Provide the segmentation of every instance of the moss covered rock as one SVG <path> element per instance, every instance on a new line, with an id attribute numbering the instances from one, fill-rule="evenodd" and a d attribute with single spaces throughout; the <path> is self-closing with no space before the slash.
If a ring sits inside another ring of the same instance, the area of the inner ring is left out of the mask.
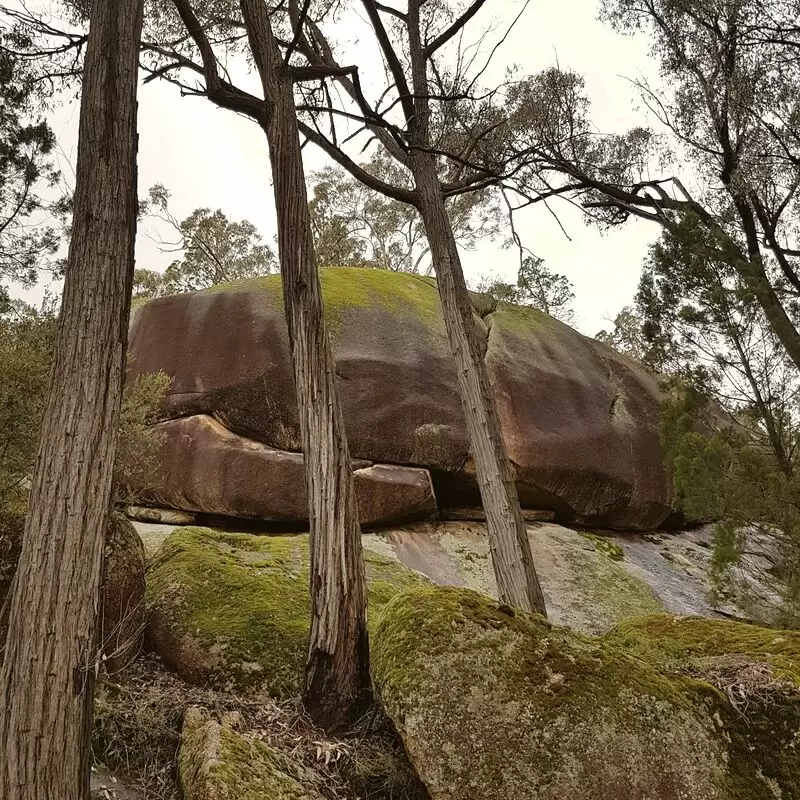
<path id="1" fill-rule="evenodd" d="M 623 548 L 608 538 L 579 533 L 551 523 L 533 523 L 528 529 L 533 558 L 542 587 L 550 620 L 582 632 L 596 635 L 605 632 L 627 619 L 664 610 L 659 598 L 642 578 L 625 568 Z M 424 559 L 420 568 L 427 572 L 429 562 L 436 566 L 445 563 L 446 569 L 427 573 L 438 583 L 460 586 L 497 598 L 497 591 L 486 528 L 479 524 L 427 523 L 416 528 L 426 532 Z M 401 558 L 409 552 L 403 545 L 407 537 L 393 535 L 391 539 Z"/>
<path id="2" fill-rule="evenodd" d="M 385 608 L 373 637 L 372 658 L 375 684 L 384 707 L 401 734 L 410 757 L 433 800 L 608 800 L 750 800 L 800 797 L 800 763 L 796 746 L 800 732 L 800 699 L 792 665 L 800 652 L 795 635 L 706 621 L 678 623 L 663 648 L 656 644 L 632 648 L 638 637 L 659 642 L 672 617 L 658 616 L 624 626 L 603 638 L 585 638 L 466 590 L 425 588 L 399 596 Z M 688 667 L 688 654 L 704 636 L 695 625 L 711 624 L 713 648 L 701 650 L 704 655 L 738 653 L 742 665 L 757 667 L 764 680 L 749 699 L 749 713 L 711 673 Z"/>
<path id="3" fill-rule="evenodd" d="M 107 671 L 113 673 L 123 669 L 140 652 L 145 620 L 145 576 L 146 562 L 144 545 L 131 522 L 119 513 L 112 513 L 106 525 L 101 603 L 100 628 Z"/>
<path id="4" fill-rule="evenodd" d="M 149 617 L 145 644 L 188 681 L 236 690 L 265 689 L 278 698 L 297 694 L 309 629 L 308 536 L 258 536 L 241 533 L 226 533 L 206 528 L 187 528 L 176 530 L 166 539 L 148 567 L 147 598 Z M 371 620 L 379 609 L 398 592 L 428 584 L 424 577 L 396 562 L 365 550 Z"/>
<path id="5" fill-rule="evenodd" d="M 240 735 L 230 725 L 210 719 L 202 710 L 193 707 L 186 714 L 178 759 L 179 778 L 183 800 L 322 800 L 318 793 L 306 791 L 297 778 L 300 770 L 284 756 L 261 741 Z"/>

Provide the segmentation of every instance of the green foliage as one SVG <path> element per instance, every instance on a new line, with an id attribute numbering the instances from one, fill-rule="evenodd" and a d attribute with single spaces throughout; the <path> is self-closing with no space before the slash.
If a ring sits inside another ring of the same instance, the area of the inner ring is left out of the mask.
<path id="1" fill-rule="evenodd" d="M 613 321 L 613 329 L 599 331 L 594 338 L 606 344 L 619 352 L 629 356 L 649 366 L 654 366 L 647 361 L 648 345 L 643 332 L 643 320 L 634 306 L 625 306 L 616 316 Z"/>
<path id="2" fill-rule="evenodd" d="M 598 338 L 640 359 L 654 371 L 678 377 L 711 397 L 769 449 L 784 472 L 791 474 L 798 440 L 800 386 L 796 368 L 773 332 L 748 283 L 739 276 L 746 268 L 737 265 L 741 257 L 733 241 L 717 229 L 707 226 L 696 214 L 685 213 L 669 226 L 651 249 L 639 286 L 634 307 L 622 310 L 612 332 L 601 332 Z"/>
<path id="3" fill-rule="evenodd" d="M 53 315 L 20 303 L 13 303 L 7 313 L 0 316 L 0 507 L 19 507 L 26 495 L 26 481 L 34 462 L 38 442 L 40 422 L 46 396 L 56 331 L 56 321 Z"/>
<path id="4" fill-rule="evenodd" d="M 140 213 L 156 218 L 171 228 L 175 236 L 174 240 L 160 240 L 161 247 L 168 252 L 181 251 L 184 257 L 172 262 L 162 274 L 148 269 L 137 269 L 134 276 L 134 297 L 154 297 L 198 290 L 229 282 L 267 275 L 278 269 L 273 249 L 263 243 L 256 227 L 250 221 L 233 222 L 220 209 L 198 208 L 184 220 L 178 221 L 170 212 L 168 206 L 170 195 L 162 185 L 155 185 L 150 190 L 148 200 L 140 205 Z"/>
<path id="5" fill-rule="evenodd" d="M 37 310 L 20 302 L 12 302 L 6 314 L 0 314 L 0 508 L 25 509 L 28 480 L 35 461 L 42 415 L 44 411 L 57 330 L 57 317 L 52 309 Z M 149 425 L 170 384 L 170 377 L 160 372 L 139 376 L 125 392 L 123 398 L 115 474 L 117 483 L 123 485 L 134 475 L 148 474 L 157 467 L 158 436 Z"/>
<path id="6" fill-rule="evenodd" d="M 367 187 L 340 167 L 328 167 L 310 175 L 311 189 L 310 210 L 318 264 L 323 267 L 360 266 L 416 273 L 431 273 L 429 248 L 423 224 L 416 209 L 412 206 L 379 194 Z M 490 192 L 484 191 L 460 195 L 447 203 L 455 237 L 462 248 L 473 249 L 481 239 L 493 239 L 499 233 L 498 218 Z M 396 186 L 410 187 L 410 179 L 405 170 L 383 151 L 379 151 L 368 163 L 361 165 L 365 170 Z"/>
<path id="7" fill-rule="evenodd" d="M 569 325 L 574 322 L 574 312 L 571 306 L 574 299 L 572 285 L 564 275 L 551 272 L 541 259 L 530 256 L 524 259 L 519 270 L 516 284 L 509 284 L 499 280 L 482 279 L 478 287 L 478 291 L 485 292 L 499 301 L 535 308 Z"/>
<path id="8" fill-rule="evenodd" d="M 164 275 L 158 272 L 144 268 L 136 268 L 134 271 L 133 286 L 133 298 L 154 298 L 168 293 Z"/>
<path id="9" fill-rule="evenodd" d="M 712 566 L 712 579 L 717 596 L 733 594 L 745 605 L 763 603 L 766 598 L 753 595 L 754 589 L 740 580 L 739 570 L 747 548 L 758 541 L 771 565 L 758 576 L 776 593 L 780 601 L 772 622 L 784 624 L 800 622 L 800 477 L 784 472 L 776 462 L 772 453 L 746 429 L 732 424 L 720 427 L 708 397 L 692 388 L 676 386 L 663 406 L 661 435 L 665 461 L 672 478 L 676 504 L 690 520 L 717 521 Z"/>
<path id="10" fill-rule="evenodd" d="M 30 284 L 36 281 L 37 272 L 48 257 L 54 254 L 59 242 L 59 235 L 53 227 L 45 222 L 46 212 L 55 207 L 43 198 L 42 190 L 57 185 L 59 175 L 52 162 L 56 141 L 52 130 L 44 119 L 34 119 L 39 112 L 37 105 L 36 86 L 27 60 L 14 54 L 19 44 L 19 33 L 4 30 L 0 35 L 0 278 Z M 0 296 L 0 313 L 3 304 Z"/>
<path id="11" fill-rule="evenodd" d="M 164 371 L 146 373 L 138 376 L 126 390 L 123 399 L 115 464 L 115 483 L 118 503 L 129 501 L 126 487 L 134 485 L 152 485 L 159 465 L 158 454 L 162 439 L 152 425 L 157 419 L 157 411 L 168 391 L 172 380 Z"/>

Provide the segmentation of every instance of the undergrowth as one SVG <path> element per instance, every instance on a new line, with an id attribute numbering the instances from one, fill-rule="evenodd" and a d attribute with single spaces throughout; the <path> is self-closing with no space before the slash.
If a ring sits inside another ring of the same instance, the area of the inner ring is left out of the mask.
<path id="1" fill-rule="evenodd" d="M 258 739 L 305 767 L 306 788 L 317 792 L 326 800 L 426 800 L 427 795 L 406 757 L 398 736 L 386 718 L 376 712 L 364 717 L 349 735 L 334 739 L 315 727 L 304 713 L 298 699 L 278 703 L 267 696 L 240 695 L 189 685 L 165 671 L 155 656 L 142 656 L 120 675 L 104 680 L 98 685 L 92 742 L 94 766 L 110 771 L 137 791 L 147 800 L 178 800 L 176 766 L 183 716 L 190 706 L 201 706 L 218 717 L 235 711 L 240 721 L 237 730 L 244 735 Z"/>

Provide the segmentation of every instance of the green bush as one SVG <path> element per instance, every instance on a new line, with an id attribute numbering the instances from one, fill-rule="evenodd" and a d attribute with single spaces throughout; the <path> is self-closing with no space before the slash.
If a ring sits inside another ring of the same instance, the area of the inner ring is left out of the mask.
<path id="1" fill-rule="evenodd" d="M 712 565 L 712 583 L 716 597 L 735 596 L 741 605 L 768 599 L 746 595 L 755 588 L 743 580 L 740 568 L 748 555 L 748 546 L 757 540 L 763 557 L 760 565 L 751 558 L 747 568 L 758 571 L 757 577 L 779 601 L 771 622 L 792 627 L 800 626 L 800 478 L 795 470 L 782 470 L 768 445 L 752 429 L 734 424 L 720 425 L 709 399 L 695 390 L 685 388 L 672 392 L 662 411 L 661 439 L 667 468 L 672 478 L 676 505 L 691 521 L 716 523 Z"/>
<path id="2" fill-rule="evenodd" d="M 0 316 L 0 510 L 17 513 L 25 511 L 29 480 L 35 461 L 42 418 L 48 390 L 50 372 L 57 331 L 57 317 L 52 310 L 37 310 L 23 303 L 12 302 Z M 147 477 L 158 465 L 159 437 L 152 425 L 156 418 L 157 410 L 169 387 L 171 380 L 164 372 L 141 375 L 128 386 L 124 393 L 115 466 L 115 485 L 119 487 L 117 501 L 126 501 L 124 487 L 134 476 Z"/>

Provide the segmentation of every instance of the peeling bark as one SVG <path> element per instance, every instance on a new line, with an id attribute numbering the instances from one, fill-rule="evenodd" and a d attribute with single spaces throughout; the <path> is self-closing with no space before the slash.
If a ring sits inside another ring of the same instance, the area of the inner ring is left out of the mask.
<path id="1" fill-rule="evenodd" d="M 297 394 L 309 500 L 311 625 L 303 702 L 316 722 L 328 730 L 342 729 L 364 712 L 370 696 L 365 580 L 357 502 L 349 453 L 335 379 L 335 368 L 325 324 L 320 282 L 316 263 L 291 76 L 280 53 L 263 0 L 240 0 L 251 48 L 261 78 L 268 109 L 266 130 L 269 146 L 278 221 L 278 240 L 284 299 Z"/>

